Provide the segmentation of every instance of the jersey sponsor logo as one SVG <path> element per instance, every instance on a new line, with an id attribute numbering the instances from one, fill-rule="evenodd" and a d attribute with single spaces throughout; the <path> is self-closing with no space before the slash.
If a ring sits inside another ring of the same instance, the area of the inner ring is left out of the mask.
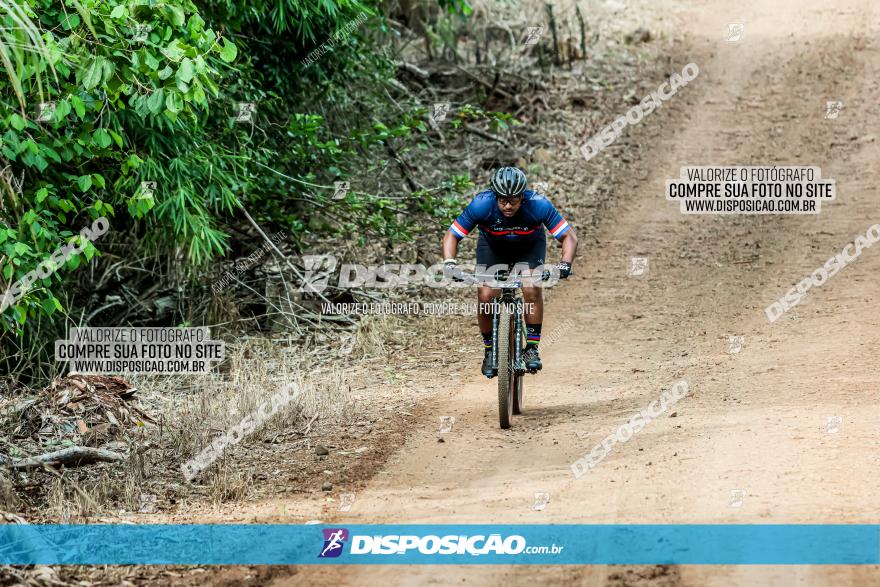
<path id="1" fill-rule="evenodd" d="M 492 228 L 482 227 L 485 231 L 494 236 L 511 235 L 509 234 L 522 235 L 527 235 L 535 233 L 541 226 L 530 227 L 506 227 L 500 226 L 500 223 L 496 223 Z"/>

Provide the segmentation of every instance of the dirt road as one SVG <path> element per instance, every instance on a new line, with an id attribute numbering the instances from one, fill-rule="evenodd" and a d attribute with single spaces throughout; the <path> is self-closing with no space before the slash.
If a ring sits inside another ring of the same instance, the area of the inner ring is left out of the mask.
<path id="1" fill-rule="evenodd" d="M 876 359 L 879 342 L 875 275 L 880 269 L 880 248 L 870 249 L 775 323 L 769 323 L 763 309 L 880 219 L 880 150 L 874 136 L 880 128 L 878 6 L 867 0 L 752 2 L 701 2 L 652 28 L 682 26 L 701 74 L 665 107 L 628 132 L 628 140 L 647 141 L 647 156 L 630 163 L 630 181 L 617 187 L 619 205 L 604 219 L 597 246 L 583 248 L 576 265 L 577 277 L 550 294 L 545 334 L 570 318 L 577 323 L 558 342 L 543 346 L 544 372 L 526 380 L 526 408 L 509 431 L 498 430 L 494 383 L 479 377 L 476 363 L 466 372 L 449 374 L 446 390 L 422 410 L 411 436 L 346 513 L 291 498 L 282 505 L 309 518 L 342 523 L 876 523 L 880 500 L 875 484 L 880 467 L 880 398 Z M 560 568 L 429 567 L 298 568 L 293 576 L 277 577 L 272 585 L 366 584 L 811 585 L 871 584 L 880 581 L 877 568 L 796 567 Z M 837 181 L 838 197 L 817 216 L 685 216 L 663 196 L 664 182 L 686 165 L 775 165 L 815 165 Z M 689 381 L 691 393 L 580 479 L 574 479 L 569 465 L 680 378 Z M 632 256 L 649 258 L 648 275 L 640 280 L 627 274 Z M 728 23 L 745 22 L 743 39 L 724 42 Z M 455 416 L 454 429 L 438 443 L 438 417 Z M 838 118 L 825 119 L 825 103 L 836 99 L 845 104 Z M 534 511 L 535 492 L 549 493 L 550 501 L 542 511 Z M 729 336 L 744 336 L 741 352 L 729 353 Z M 462 338 L 472 340 L 474 334 L 462 323 Z"/>

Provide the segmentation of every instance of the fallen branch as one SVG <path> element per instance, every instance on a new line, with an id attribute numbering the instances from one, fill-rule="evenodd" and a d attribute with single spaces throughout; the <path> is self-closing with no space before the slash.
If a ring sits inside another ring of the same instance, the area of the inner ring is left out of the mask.
<path id="1" fill-rule="evenodd" d="M 334 322 L 340 322 L 351 323 L 352 319 L 347 315 L 318 314 L 310 313 L 307 312 L 299 315 L 299 316 L 315 320 L 320 320 Z"/>
<path id="2" fill-rule="evenodd" d="M 42 467 L 47 466 L 79 466 L 91 464 L 97 462 L 118 462 L 124 460 L 124 456 L 108 450 L 76 446 L 24 459 L 4 463 L 7 467 L 16 470 Z"/>
<path id="3" fill-rule="evenodd" d="M 309 285 L 308 282 L 301 272 L 295 267 L 285 255 L 265 233 L 244 207 L 239 200 L 239 206 L 247 219 L 263 238 L 286 264 L 302 281 L 304 285 Z M 309 286 L 306 291 L 313 292 L 325 302 L 332 303 L 321 292 L 314 288 Z M 346 316 L 348 322 L 355 325 L 355 321 Z M 298 304 L 295 304 L 304 310 L 304 308 Z M 283 176 L 284 174 L 276 172 Z"/>
<path id="4" fill-rule="evenodd" d="M 490 90 L 489 97 L 492 93 L 496 93 L 510 99 L 514 99 L 514 96 L 508 92 L 499 88 L 495 85 L 493 85 L 464 68 L 460 66 L 456 65 L 456 68 L 478 83 Z"/>
<path id="5" fill-rule="evenodd" d="M 510 147 L 509 143 L 504 139 L 495 135 L 474 127 L 467 123 L 466 122 L 463 126 L 465 130 L 488 140 L 494 141 L 502 144 L 508 147 Z"/>
<path id="6" fill-rule="evenodd" d="M 424 188 L 424 186 L 418 185 L 412 177 L 409 166 L 399 155 L 392 145 L 390 140 L 385 140 L 385 147 L 391 157 L 395 160 L 398 165 L 401 175 L 412 193 Z"/>
<path id="7" fill-rule="evenodd" d="M 308 435 L 310 432 L 312 425 L 318 417 L 319 414 L 316 412 L 315 414 L 308 423 L 308 424 L 305 430 L 304 435 Z"/>
<path id="8" fill-rule="evenodd" d="M 415 77 L 422 80 L 427 80 L 430 76 L 429 72 L 416 66 L 416 65 L 406 62 L 402 61 L 395 63 L 399 68 L 411 74 Z"/>

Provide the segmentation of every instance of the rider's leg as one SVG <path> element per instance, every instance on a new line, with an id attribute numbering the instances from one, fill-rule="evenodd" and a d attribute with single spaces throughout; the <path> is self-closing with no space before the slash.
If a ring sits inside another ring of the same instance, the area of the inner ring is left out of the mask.
<path id="1" fill-rule="evenodd" d="M 523 356 L 528 370 L 540 370 L 542 366 L 538 350 L 538 345 L 540 341 L 543 318 L 543 288 L 538 285 L 528 285 L 535 279 L 540 279 L 544 263 L 546 251 L 546 239 L 539 239 L 532 244 L 527 254 L 523 259 L 528 265 L 528 269 L 523 269 L 524 281 L 522 290 L 523 300 L 525 304 L 524 313 L 524 320 L 526 328 L 526 345 Z"/>
<path id="2" fill-rule="evenodd" d="M 490 303 L 499 293 L 492 288 L 485 286 L 480 286 L 478 289 L 478 323 L 485 347 L 491 347 L 492 341 L 492 315 Z M 492 248 L 482 233 L 481 233 L 477 243 L 476 251 L 477 265 L 477 273 L 485 273 L 487 267 L 497 263 L 497 253 Z"/>
<path id="3" fill-rule="evenodd" d="M 526 346 L 536 345 L 540 342 L 541 330 L 543 319 L 543 303 L 542 288 L 538 287 L 523 287 L 522 291 L 525 305 L 524 318 L 526 329 L 526 335 L 527 337 Z"/>
<path id="4" fill-rule="evenodd" d="M 526 346 L 524 350 L 523 356 L 528 370 L 538 370 L 542 368 L 542 365 L 538 351 L 538 345 L 540 341 L 542 321 L 543 319 L 543 303 L 542 288 L 538 287 L 523 287 L 522 292 L 525 305 L 524 312 L 524 318 L 526 329 Z"/>
<path id="5" fill-rule="evenodd" d="M 484 341 L 488 337 L 489 346 L 491 346 L 492 326 L 492 316 L 491 305 L 493 300 L 498 294 L 497 290 L 486 286 L 478 286 L 478 323 L 480 331 L 484 338 Z"/>
<path id="6" fill-rule="evenodd" d="M 489 287 L 481 286 L 478 289 L 478 321 L 479 327 L 483 340 L 484 352 L 484 356 L 481 369 L 483 375 L 490 378 L 497 375 L 497 371 L 493 366 L 494 362 L 492 352 L 492 318 L 491 305 L 498 292 Z"/>
<path id="7" fill-rule="evenodd" d="M 523 286 L 522 291 L 525 304 L 526 304 L 524 313 L 525 317 L 525 322 L 528 328 L 529 325 L 538 326 L 538 334 L 540 334 L 540 326 L 543 321 L 543 299 L 542 295 L 543 289 L 540 287 L 529 287 Z"/>
<path id="8" fill-rule="evenodd" d="M 541 288 L 532 286 L 527 288 L 524 284 L 522 289 L 525 308 L 523 308 L 523 315 L 526 326 L 526 347 L 523 351 L 523 358 L 529 371 L 536 371 L 542 368 L 541 357 L 538 351 L 538 344 L 541 340 L 541 323 L 544 318 L 544 301 Z"/>
<path id="9" fill-rule="evenodd" d="M 492 318 L 491 303 L 499 293 L 495 290 L 486 286 L 480 286 L 477 291 L 478 303 L 478 310 L 477 314 L 479 329 L 483 340 L 484 356 L 481 369 L 482 374 L 487 377 L 492 377 L 497 374 L 497 370 L 493 368 L 492 345 Z M 483 273 L 486 267 L 496 262 L 496 255 L 481 232 L 476 249 L 477 265 L 477 273 Z"/>

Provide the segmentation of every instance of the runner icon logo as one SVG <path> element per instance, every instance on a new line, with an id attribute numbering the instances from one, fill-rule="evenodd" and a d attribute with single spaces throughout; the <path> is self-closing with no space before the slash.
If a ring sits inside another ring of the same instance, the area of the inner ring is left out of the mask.
<path id="1" fill-rule="evenodd" d="M 826 101 L 826 111 L 824 117 L 826 119 L 837 119 L 843 107 L 843 102 L 839 101 Z"/>
<path id="2" fill-rule="evenodd" d="M 743 36 L 745 27 L 745 23 L 729 23 L 727 35 L 725 40 L 728 42 L 737 42 L 741 40 Z"/>
<path id="3" fill-rule="evenodd" d="M 450 103 L 434 103 L 431 118 L 435 122 L 439 122 L 445 120 L 449 112 L 450 108 Z"/>
<path id="4" fill-rule="evenodd" d="M 350 182 L 346 181 L 335 181 L 334 184 L 335 191 L 332 200 L 340 200 L 344 199 L 346 195 L 350 188 Z"/>
<path id="5" fill-rule="evenodd" d="M 304 267 L 303 284 L 298 291 L 315 292 L 322 292 L 329 284 L 330 275 L 336 267 L 337 261 L 336 257 L 332 255 L 304 255 L 303 258 Z"/>
<path id="6" fill-rule="evenodd" d="M 647 257 L 631 257 L 629 270 L 628 272 L 631 277 L 639 278 L 648 274 L 648 266 L 649 262 Z"/>
<path id="7" fill-rule="evenodd" d="M 738 336 L 729 336 L 728 345 L 728 350 L 729 354 L 735 354 L 739 353 L 742 349 L 744 344 L 745 336 L 740 335 Z"/>
<path id="8" fill-rule="evenodd" d="M 539 26 L 537 27 L 528 27 L 527 31 L 526 36 L 523 42 L 526 45 L 534 45 L 538 43 L 544 31 L 544 26 Z"/>
<path id="9" fill-rule="evenodd" d="M 324 536 L 323 548 L 319 555 L 319 558 L 333 558 L 338 557 L 342 554 L 344 545 L 349 537 L 349 533 L 348 529 L 336 528 L 334 529 L 322 529 Z"/>

